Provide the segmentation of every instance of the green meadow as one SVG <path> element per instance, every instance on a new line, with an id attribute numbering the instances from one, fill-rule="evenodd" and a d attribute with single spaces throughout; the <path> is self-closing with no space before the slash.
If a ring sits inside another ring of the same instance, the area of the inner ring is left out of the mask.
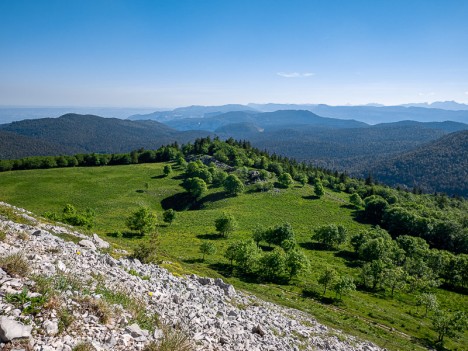
<path id="1" fill-rule="evenodd" d="M 371 227 L 355 220 L 353 210 L 348 204 L 349 195 L 328 190 L 321 199 L 313 197 L 313 189 L 309 184 L 303 187 L 297 184 L 289 189 L 282 189 L 277 192 L 248 192 L 236 197 L 225 197 L 222 188 L 210 188 L 205 196 L 195 203 L 187 197 L 181 183 L 180 171 L 173 165 L 175 171 L 167 177 L 162 176 L 165 163 L 18 171 L 0 173 L 0 200 L 25 208 L 38 215 L 48 211 L 60 213 L 67 202 L 73 204 L 80 212 L 90 207 L 96 211 L 95 225 L 92 230 L 118 247 L 131 251 L 137 244 L 149 238 L 131 235 L 125 225 L 125 217 L 141 206 L 147 206 L 157 214 L 159 222 L 158 231 L 162 265 L 177 274 L 193 273 L 215 277 L 222 277 L 239 289 L 253 293 L 264 299 L 310 312 L 321 322 L 374 342 L 391 350 L 422 350 L 430 346 L 437 335 L 431 328 L 431 320 L 423 315 L 423 307 L 417 307 L 415 296 L 397 291 L 392 299 L 387 292 L 371 293 L 358 290 L 338 301 L 333 299 L 334 295 L 330 290 L 323 299 L 320 295 L 323 288 L 317 284 L 317 278 L 326 265 L 332 267 L 340 273 L 353 276 L 355 280 L 359 280 L 359 268 L 351 258 L 353 254 L 350 246 L 345 245 L 336 251 L 323 250 L 311 241 L 312 229 L 317 226 L 332 223 L 345 225 L 350 236 Z M 223 256 L 226 248 L 233 240 L 248 239 L 258 224 L 266 227 L 281 224 L 287 221 L 292 225 L 299 245 L 311 261 L 311 271 L 286 285 L 260 283 L 232 275 L 227 261 Z M 436 288 L 436 295 L 442 307 L 449 310 L 461 309 L 468 313 L 467 296 Z M 215 231 L 214 222 L 224 211 L 234 215 L 239 227 L 229 239 L 219 239 Z M 468 343 L 468 331 L 458 340 L 446 339 L 445 348 L 452 350 L 465 350 Z M 215 254 L 208 256 L 202 263 L 199 245 L 206 240 L 211 241 L 217 249 Z M 178 209 L 176 220 L 169 226 L 162 221 L 162 212 L 168 208 Z"/>

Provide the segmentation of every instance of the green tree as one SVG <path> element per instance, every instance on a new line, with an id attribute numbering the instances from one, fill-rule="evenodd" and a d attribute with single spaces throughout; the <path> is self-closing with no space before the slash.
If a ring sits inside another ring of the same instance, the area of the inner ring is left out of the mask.
<path id="1" fill-rule="evenodd" d="M 317 241 L 321 243 L 330 248 L 334 248 L 346 242 L 347 236 L 347 231 L 345 227 L 341 225 L 330 224 L 324 225 L 314 229 L 314 233 L 312 239 Z"/>
<path id="2" fill-rule="evenodd" d="M 292 226 L 288 223 L 284 223 L 284 224 L 271 228 L 265 231 L 264 239 L 268 244 L 281 245 L 283 241 L 288 240 L 295 240 L 294 233 Z"/>
<path id="3" fill-rule="evenodd" d="M 256 226 L 253 231 L 252 236 L 252 238 L 257 245 L 258 248 L 259 246 L 261 241 L 265 239 L 265 229 L 259 226 Z"/>
<path id="4" fill-rule="evenodd" d="M 388 206 L 388 202 L 380 196 L 376 195 L 372 195 L 365 198 L 364 203 L 365 201 L 365 214 L 367 218 L 371 221 L 375 223 L 380 223 L 384 214 L 386 207 Z"/>
<path id="5" fill-rule="evenodd" d="M 264 279 L 268 281 L 272 281 L 277 279 L 283 275 L 285 271 L 286 265 L 286 258 L 283 250 L 279 248 L 275 248 L 273 251 L 265 253 L 259 260 L 259 275 Z"/>
<path id="6" fill-rule="evenodd" d="M 289 188 L 293 183 L 294 182 L 290 174 L 288 173 L 282 173 L 278 178 L 278 183 L 284 188 Z"/>
<path id="7" fill-rule="evenodd" d="M 192 178 L 189 178 L 184 181 L 183 185 L 184 187 L 190 195 L 196 199 L 200 199 L 207 190 L 207 186 L 205 182 L 205 181 L 200 178 L 196 177 Z"/>
<path id="8" fill-rule="evenodd" d="M 210 242 L 203 242 L 200 246 L 199 250 L 202 255 L 202 261 L 206 260 L 205 259 L 205 255 L 211 255 L 215 253 L 216 252 L 216 248 L 214 244 Z"/>
<path id="9" fill-rule="evenodd" d="M 307 272 L 310 268 L 310 262 L 306 255 L 300 250 L 296 249 L 294 249 L 287 251 L 285 263 L 285 267 L 289 275 L 289 279 L 291 279 L 299 274 Z"/>
<path id="10" fill-rule="evenodd" d="M 350 203 L 356 208 L 361 208 L 361 207 L 364 203 L 362 199 L 359 195 L 358 193 L 354 193 L 350 195 Z"/>
<path id="11" fill-rule="evenodd" d="M 158 234 L 155 232 L 150 232 L 150 240 L 141 242 L 135 249 L 134 248 L 133 257 L 144 263 L 151 263 L 157 261 L 157 256 L 158 250 L 160 246 Z"/>
<path id="12" fill-rule="evenodd" d="M 325 194 L 324 188 L 322 184 L 318 179 L 315 183 L 314 188 L 315 195 L 320 198 Z"/>
<path id="13" fill-rule="evenodd" d="M 216 231 L 218 231 L 220 235 L 221 236 L 225 238 L 227 237 L 234 232 L 237 228 L 237 222 L 232 214 L 231 214 L 224 212 L 220 217 L 215 220 L 215 225 Z"/>
<path id="14" fill-rule="evenodd" d="M 426 317 L 428 313 L 429 310 L 437 310 L 439 306 L 439 304 L 435 295 L 430 293 L 422 293 L 417 296 L 417 304 L 418 306 L 422 306 L 425 308 L 425 312 L 424 317 Z"/>
<path id="15" fill-rule="evenodd" d="M 244 192 L 244 184 L 236 175 L 232 174 L 228 176 L 227 177 L 223 184 L 225 190 L 228 195 L 238 195 Z"/>
<path id="16" fill-rule="evenodd" d="M 391 297 L 393 298 L 395 290 L 399 290 L 405 288 L 407 275 L 402 267 L 392 267 L 390 268 L 386 268 L 384 271 L 383 283 L 385 287 L 389 288 L 391 291 Z"/>
<path id="17" fill-rule="evenodd" d="M 348 276 L 341 276 L 333 286 L 333 290 L 335 291 L 337 297 L 341 300 L 343 295 L 348 295 L 352 292 L 356 290 L 356 287 L 352 278 Z"/>
<path id="18" fill-rule="evenodd" d="M 241 272 L 246 273 L 251 273 L 257 270 L 258 259 L 260 255 L 260 251 L 257 247 L 253 240 L 248 240 L 246 241 L 241 241 L 235 242 L 228 246 L 226 251 L 225 256 L 231 263 L 235 262 Z"/>
<path id="19" fill-rule="evenodd" d="M 137 231 L 142 235 L 152 232 L 155 229 L 157 221 L 156 215 L 147 208 L 143 207 L 137 210 L 130 215 L 126 220 L 126 225 L 130 230 Z"/>
<path id="20" fill-rule="evenodd" d="M 297 179 L 298 181 L 302 186 L 303 187 L 307 184 L 309 180 L 307 176 L 308 175 L 302 174 L 300 175 L 299 175 Z"/>
<path id="21" fill-rule="evenodd" d="M 375 290 L 377 286 L 383 283 L 384 276 L 384 272 L 386 265 L 383 260 L 374 260 L 365 264 L 361 269 L 361 276 L 363 280 L 364 285 L 373 289 L 371 290 Z"/>
<path id="22" fill-rule="evenodd" d="M 462 334 L 467 327 L 467 318 L 463 311 L 458 311 L 454 313 L 450 313 L 446 311 L 440 310 L 436 310 L 432 318 L 433 328 L 438 334 L 437 342 L 443 344 L 445 336 L 455 338 Z"/>
<path id="23" fill-rule="evenodd" d="M 163 169 L 164 176 L 167 176 L 165 177 L 170 176 L 168 175 L 172 173 L 172 169 L 171 165 L 165 165 Z"/>
<path id="24" fill-rule="evenodd" d="M 333 285 L 337 279 L 338 276 L 335 270 L 331 268 L 327 267 L 318 278 L 318 282 L 319 284 L 324 286 L 324 290 L 322 295 L 325 296 L 327 288 L 330 286 L 334 286 Z"/>
<path id="25" fill-rule="evenodd" d="M 170 224 L 175 220 L 176 216 L 176 211 L 172 209 L 169 209 L 163 212 L 163 221 Z"/>

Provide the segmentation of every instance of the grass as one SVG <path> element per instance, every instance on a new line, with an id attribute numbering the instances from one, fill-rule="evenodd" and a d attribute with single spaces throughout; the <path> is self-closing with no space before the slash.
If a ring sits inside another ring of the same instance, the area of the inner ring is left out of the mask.
<path id="1" fill-rule="evenodd" d="M 15 253 L 4 257 L 0 257 L 0 266 L 4 271 L 13 276 L 25 277 L 29 274 L 30 270 L 30 265 L 28 261 L 24 257 L 23 253 Z"/>
<path id="2" fill-rule="evenodd" d="M 143 351 L 191 351 L 195 350 L 188 336 L 182 331 L 174 328 L 164 327 L 163 330 L 163 335 L 161 339 L 156 341 L 153 341 L 146 345 Z"/>
<path id="3" fill-rule="evenodd" d="M 161 265 L 178 275 L 194 273 L 214 277 L 221 277 L 231 283 L 237 288 L 252 292 L 264 299 L 310 312 L 321 322 L 374 342 L 391 350 L 422 350 L 437 338 L 429 320 L 416 313 L 416 302 L 414 296 L 396 291 L 394 299 L 383 293 L 373 294 L 358 290 L 339 302 L 333 299 L 334 295 L 329 291 L 324 299 L 320 295 L 323 289 L 316 281 L 324 266 L 333 267 L 338 273 L 353 276 L 357 281 L 359 273 L 354 261 L 351 247 L 344 245 L 338 251 L 326 250 L 311 242 L 312 228 L 331 223 L 341 224 L 347 227 L 350 236 L 369 227 L 355 220 L 353 210 L 347 204 L 349 195 L 326 190 L 326 194 L 320 199 L 313 197 L 313 188 L 307 185 L 303 187 L 295 186 L 274 195 L 270 193 L 246 193 L 236 197 L 226 198 L 220 188 L 210 189 L 201 201 L 194 203 L 185 196 L 177 168 L 169 177 L 161 177 L 165 163 L 87 168 L 74 168 L 4 172 L 0 180 L 0 199 L 38 214 L 48 211 L 60 212 L 66 203 L 72 203 L 80 212 L 89 206 L 97 212 L 94 231 L 117 247 L 131 251 L 150 238 L 129 232 L 125 225 L 125 217 L 141 206 L 146 206 L 157 212 L 159 223 L 157 230 L 160 244 L 159 258 L 165 262 Z M 289 222 L 294 229 L 298 243 L 311 261 L 311 272 L 289 285 L 268 284 L 267 286 L 233 276 L 227 261 L 222 257 L 226 248 L 233 240 L 249 238 L 256 225 L 272 226 Z M 215 234 L 214 222 L 224 211 L 235 215 L 239 229 L 228 239 L 221 239 Z M 437 288 L 436 294 L 442 308 L 454 310 L 461 309 L 468 313 L 466 296 Z M 208 240 L 216 246 L 216 253 L 207 257 L 205 261 L 201 263 L 200 244 Z M 468 343 L 468 331 L 457 341 L 448 339 L 445 345 L 450 350 L 462 350 Z M 179 209 L 176 220 L 170 225 L 163 224 L 161 212 L 170 207 Z M 117 291 L 105 291 L 110 303 L 132 304 L 124 295 Z M 305 286 L 316 294 L 305 298 L 302 293 Z"/>

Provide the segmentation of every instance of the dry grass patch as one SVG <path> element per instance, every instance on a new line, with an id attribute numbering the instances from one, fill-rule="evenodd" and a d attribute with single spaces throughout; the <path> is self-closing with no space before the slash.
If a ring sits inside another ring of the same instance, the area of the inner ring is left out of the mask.
<path id="1" fill-rule="evenodd" d="M 81 306 L 85 310 L 99 318 L 99 321 L 104 324 L 106 324 L 110 321 L 113 316 L 113 311 L 109 304 L 105 301 L 101 299 L 97 299 L 87 296 L 81 298 L 77 301 Z"/>
<path id="2" fill-rule="evenodd" d="M 96 351 L 95 347 L 89 342 L 84 342 L 76 345 L 72 350 L 73 351 Z"/>
<path id="3" fill-rule="evenodd" d="M 29 274 L 30 270 L 30 265 L 28 261 L 24 257 L 22 253 L 19 252 L 0 258 L 0 268 L 1 268 L 10 275 L 13 276 L 25 277 Z"/>
<path id="4" fill-rule="evenodd" d="M 143 351 L 194 351 L 195 349 L 188 335 L 181 330 L 167 327 L 163 328 L 163 337 L 157 341 L 153 341 L 146 345 Z"/>

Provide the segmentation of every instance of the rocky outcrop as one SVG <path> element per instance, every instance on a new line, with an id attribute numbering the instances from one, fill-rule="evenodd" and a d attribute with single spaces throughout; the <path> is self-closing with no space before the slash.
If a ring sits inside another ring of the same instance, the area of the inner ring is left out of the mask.
<path id="1" fill-rule="evenodd" d="M 379 351 L 378 347 L 320 324 L 311 316 L 300 311 L 279 306 L 260 300 L 254 296 L 238 291 L 222 280 L 196 276 L 176 277 L 158 265 L 147 265 L 125 257 L 118 259 L 98 250 L 106 247 L 102 239 L 90 238 L 69 228 L 34 221 L 31 225 L 19 224 L 0 218 L 0 229 L 8 234 L 6 239 L 0 243 L 0 258 L 20 252 L 27 261 L 32 271 L 27 277 L 16 277 L 0 269 L 0 349 L 13 339 L 29 338 L 31 350 L 44 351 L 70 351 L 80 342 L 89 342 L 98 350 L 141 350 L 150 342 L 161 338 L 165 328 L 182 330 L 192 342 L 195 350 L 304 350 Z M 79 245 L 61 239 L 57 234 L 74 235 L 93 244 Z M 48 282 L 53 285 L 54 293 L 44 302 L 39 287 Z M 26 303 L 20 304 L 12 297 L 21 295 Z M 37 310 L 33 308 L 35 303 L 39 306 Z M 134 310 L 127 310 L 132 305 Z"/>

